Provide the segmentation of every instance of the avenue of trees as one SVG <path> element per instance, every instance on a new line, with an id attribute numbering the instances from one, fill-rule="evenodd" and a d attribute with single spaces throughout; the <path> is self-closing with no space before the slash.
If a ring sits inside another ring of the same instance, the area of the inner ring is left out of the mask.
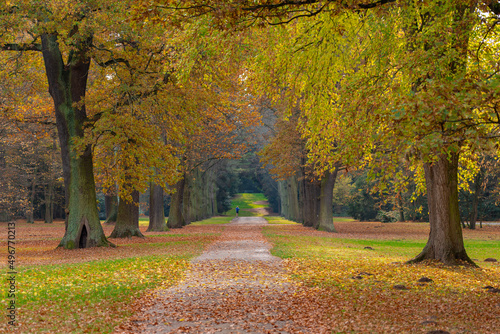
<path id="1" fill-rule="evenodd" d="M 107 212 L 116 222 L 112 237 L 141 236 L 138 226 L 138 194 L 150 188 L 150 229 L 160 231 L 223 212 L 230 192 L 223 189 L 231 182 L 231 159 L 240 158 L 248 151 L 258 151 L 263 164 L 258 184 L 284 216 L 321 230 L 335 232 L 332 212 L 346 212 L 361 219 L 402 220 L 428 219 L 431 227 L 427 245 L 412 261 L 437 260 L 447 264 L 468 263 L 474 266 L 463 245 L 462 225 L 475 228 L 476 220 L 495 216 L 499 110 L 499 5 L 497 1 L 363 1 L 266 0 L 246 1 L 69 1 L 28 1 L 0 4 L 0 56 L 1 68 L 2 156 L 29 141 L 35 144 L 23 149 L 23 165 L 1 157 L 2 170 L 12 176 L 8 186 L 22 185 L 23 196 L 1 200 L 24 206 L 29 220 L 37 187 L 45 191 L 45 207 L 54 208 L 54 191 L 64 179 L 66 232 L 59 246 L 69 248 L 109 245 L 101 227 L 96 204 L 96 184 L 116 208 Z M 164 191 L 171 193 L 169 219 L 165 227 L 163 206 Z M 62 176 L 52 161 L 61 158 Z M 54 142 L 54 125 L 60 140 Z M 42 124 L 48 129 L 36 134 Z M 22 166 L 22 175 L 13 166 Z M 278 181 L 270 181 L 267 171 Z"/>

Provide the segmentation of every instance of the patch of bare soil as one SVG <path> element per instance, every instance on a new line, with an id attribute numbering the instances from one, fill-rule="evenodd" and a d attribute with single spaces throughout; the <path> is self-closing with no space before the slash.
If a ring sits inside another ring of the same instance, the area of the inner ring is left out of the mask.
<path id="1" fill-rule="evenodd" d="M 115 333 L 313 333 L 327 332 L 321 321 L 321 312 L 317 312 L 318 316 L 313 316 L 303 308 L 310 310 L 321 305 L 313 305 L 311 295 L 304 292 L 304 288 L 290 282 L 282 266 L 281 260 L 269 254 L 270 246 L 265 240 L 261 232 L 261 226 L 268 223 L 263 219 L 256 217 L 243 217 L 236 220 L 226 228 L 217 241 L 213 244 L 199 257 L 192 262 L 191 268 L 184 281 L 179 285 L 166 290 L 161 290 L 138 305 L 138 313 L 116 329 Z"/>

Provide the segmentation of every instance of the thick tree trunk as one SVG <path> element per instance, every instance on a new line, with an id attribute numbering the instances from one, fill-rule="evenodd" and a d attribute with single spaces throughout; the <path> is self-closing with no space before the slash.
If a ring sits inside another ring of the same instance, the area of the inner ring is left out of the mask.
<path id="1" fill-rule="evenodd" d="M 117 220 L 118 208 L 118 197 L 115 195 L 105 195 L 105 203 L 106 219 L 104 223 L 110 225 L 115 224 Z"/>
<path id="2" fill-rule="evenodd" d="M 336 168 L 333 173 L 328 172 L 324 176 L 321 181 L 320 207 L 319 218 L 319 223 L 318 230 L 330 232 L 336 232 L 333 223 L 333 191 L 335 184 L 337 173 Z"/>
<path id="3" fill-rule="evenodd" d="M 150 196 L 149 219 L 149 225 L 147 231 L 155 231 L 162 232 L 168 230 L 165 220 L 163 201 L 164 192 L 162 187 L 151 182 L 150 189 Z"/>
<path id="4" fill-rule="evenodd" d="M 182 220 L 183 226 L 187 225 L 191 223 L 193 218 L 193 209 L 194 205 L 192 202 L 192 197 L 191 199 L 193 183 L 191 179 L 187 177 L 187 174 L 184 175 L 184 180 L 182 200 L 181 211 L 182 209 Z"/>
<path id="5" fill-rule="evenodd" d="M 50 93 L 54 101 L 56 121 L 60 143 L 67 202 L 67 226 L 65 235 L 58 246 L 70 249 L 110 245 L 105 236 L 98 216 L 93 169 L 91 145 L 86 146 L 82 154 L 76 152 L 73 148 L 73 138 L 80 138 L 84 136 L 83 126 L 86 119 L 86 111 L 84 105 L 75 106 L 85 96 L 88 73 L 90 65 L 90 59 L 85 56 L 85 51 L 72 51 L 68 66 L 63 62 L 56 35 L 43 34 L 41 38 L 42 42 L 42 51 Z"/>
<path id="6" fill-rule="evenodd" d="M 183 200 L 185 181 L 184 176 L 176 185 L 176 191 L 171 196 L 171 200 L 170 211 L 167 223 L 168 228 L 181 228 L 186 225 L 184 220 L 183 213 Z"/>
<path id="7" fill-rule="evenodd" d="M 440 155 L 437 161 L 433 163 L 425 163 L 424 167 L 427 189 L 428 204 L 429 208 L 430 232 L 428 241 L 422 252 L 409 262 L 413 263 L 425 260 L 436 260 L 448 265 L 454 265 L 462 263 L 468 263 L 474 265 L 473 261 L 468 257 L 464 247 L 458 202 L 458 154 L 452 153 L 450 159 L 445 155 Z"/>
<path id="8" fill-rule="evenodd" d="M 315 227 L 316 228 L 319 224 L 320 198 L 320 194 L 321 188 L 319 183 L 315 181 L 311 181 L 304 177 L 302 182 L 303 194 L 302 198 L 303 224 L 305 226 Z"/>
<path id="9" fill-rule="evenodd" d="M 132 193 L 132 202 L 130 203 L 123 199 L 120 200 L 118 206 L 118 211 L 117 220 L 113 231 L 109 238 L 129 238 L 133 236 L 144 238 L 144 236 L 141 232 L 139 228 L 139 192 L 135 190 Z"/>

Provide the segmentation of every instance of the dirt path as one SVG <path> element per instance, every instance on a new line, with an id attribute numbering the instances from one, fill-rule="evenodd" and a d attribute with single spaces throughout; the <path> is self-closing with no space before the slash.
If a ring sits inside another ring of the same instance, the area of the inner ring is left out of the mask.
<path id="1" fill-rule="evenodd" d="M 294 299 L 296 287 L 286 279 L 280 260 L 269 253 L 271 246 L 265 240 L 261 231 L 267 221 L 259 217 L 241 217 L 228 224 L 220 238 L 214 243 L 200 256 L 192 261 L 191 268 L 186 277 L 180 285 L 159 292 L 149 307 L 145 309 L 117 329 L 116 333 L 291 333 L 307 333 L 311 331 L 291 320 L 296 317 L 293 311 L 296 307 L 287 302 Z"/>

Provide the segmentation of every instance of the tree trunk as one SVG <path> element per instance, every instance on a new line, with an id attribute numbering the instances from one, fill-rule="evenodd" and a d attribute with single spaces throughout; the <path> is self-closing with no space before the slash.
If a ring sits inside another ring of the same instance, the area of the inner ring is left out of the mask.
<path id="1" fill-rule="evenodd" d="M 169 230 L 165 222 L 165 218 L 163 202 L 163 198 L 164 192 L 162 187 L 151 182 L 150 189 L 150 196 L 149 219 L 149 225 L 147 231 L 156 231 L 161 232 Z"/>
<path id="2" fill-rule="evenodd" d="M 31 189 L 30 198 L 28 202 L 27 210 L 26 215 L 27 223 L 32 224 L 34 223 L 34 203 L 36 192 L 37 178 L 36 174 L 37 172 L 35 168 L 33 175 L 33 179 L 31 183 Z"/>
<path id="3" fill-rule="evenodd" d="M 133 236 L 144 238 L 144 236 L 141 232 L 139 228 L 139 191 L 135 190 L 132 193 L 132 202 L 130 203 L 123 199 L 119 200 L 118 209 L 117 220 L 113 231 L 109 238 L 129 238 Z"/>
<path id="4" fill-rule="evenodd" d="M 402 196 L 401 192 L 400 192 L 398 197 L 398 201 L 399 217 L 399 222 L 403 222 L 405 221 L 404 210 Z"/>
<path id="5" fill-rule="evenodd" d="M 106 217 L 105 224 L 109 224 L 110 225 L 115 224 L 117 220 L 118 208 L 118 197 L 115 195 L 105 195 L 105 205 Z"/>
<path id="6" fill-rule="evenodd" d="M 53 223 L 54 214 L 55 192 L 56 173 L 55 166 L 55 162 L 57 155 L 57 146 L 55 133 L 53 131 L 52 136 L 52 160 L 49 166 L 49 179 L 47 187 L 45 194 L 45 200 L 44 198 L 45 206 L 45 223 Z"/>
<path id="7" fill-rule="evenodd" d="M 85 55 L 85 51 L 71 51 L 68 66 L 64 63 L 56 35 L 43 34 L 41 38 L 42 42 L 42 51 L 50 93 L 54 101 L 56 121 L 60 143 L 67 203 L 67 226 L 65 234 L 59 245 L 67 249 L 81 248 L 110 245 L 105 236 L 98 216 L 92 158 L 91 146 L 87 145 L 82 152 L 76 152 L 73 147 L 73 139 L 84 137 L 84 123 L 86 119 L 86 112 L 84 104 L 75 105 L 85 97 L 88 74 L 90 66 L 90 59 Z"/>
<path id="8" fill-rule="evenodd" d="M 442 262 L 447 265 L 455 265 L 465 262 L 474 265 L 473 261 L 468 256 L 464 247 L 458 202 L 458 153 L 453 153 L 449 159 L 443 154 L 439 156 L 437 161 L 433 163 L 425 163 L 424 166 L 429 210 L 430 230 L 428 241 L 422 252 L 409 262 L 413 263 L 425 260 L 436 260 Z"/>
<path id="9" fill-rule="evenodd" d="M 167 223 L 168 228 L 181 228 L 186 225 L 184 220 L 183 213 L 183 200 L 185 181 L 185 175 L 176 185 L 176 191 L 171 195 L 171 199 L 170 212 Z"/>
<path id="10" fill-rule="evenodd" d="M 183 226 L 187 225 L 191 223 L 193 214 L 192 210 L 193 206 L 192 203 L 191 192 L 193 185 L 192 179 L 189 179 L 185 173 L 184 180 L 184 184 L 183 189 L 184 189 L 182 197 L 182 206 L 181 204 L 182 215 L 183 219 L 182 220 Z"/>
<path id="11" fill-rule="evenodd" d="M 303 220 L 303 226 L 317 227 L 319 222 L 320 200 L 320 194 L 321 188 L 319 182 L 308 180 L 305 176 L 302 181 L 303 187 L 303 197 L 302 201 Z"/>
<path id="12" fill-rule="evenodd" d="M 45 206 L 45 223 L 53 223 L 54 209 L 54 181 L 52 175 L 48 183 L 47 188 L 45 192 L 45 196 L 44 200 Z"/>
<path id="13" fill-rule="evenodd" d="M 335 184 L 337 173 L 336 168 L 333 173 L 327 172 L 324 176 L 321 181 L 320 207 L 319 216 L 319 223 L 318 230 L 330 232 L 336 232 L 333 223 L 333 191 Z"/>

